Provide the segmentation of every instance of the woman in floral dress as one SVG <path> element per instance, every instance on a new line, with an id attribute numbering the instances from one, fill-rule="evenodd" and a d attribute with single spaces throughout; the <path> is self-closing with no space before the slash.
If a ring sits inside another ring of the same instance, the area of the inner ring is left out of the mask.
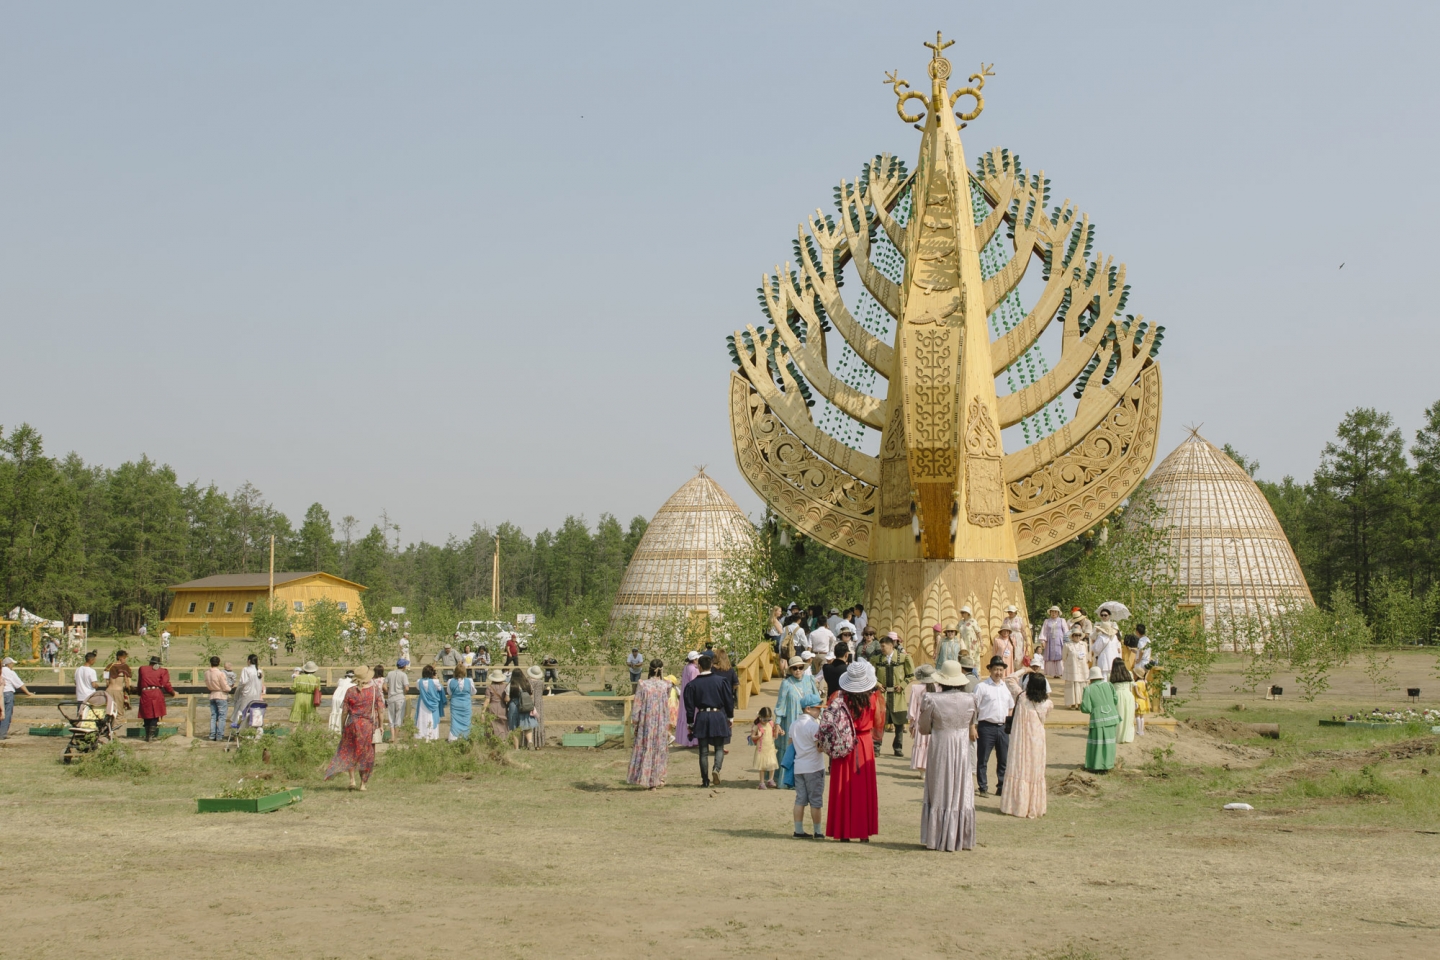
<path id="1" fill-rule="evenodd" d="M 375 764 L 374 733 L 378 728 L 381 712 L 381 699 L 376 690 L 369 682 L 373 678 L 370 667 L 361 666 L 354 669 L 356 684 L 346 693 L 342 704 L 344 715 L 341 739 L 335 755 L 327 767 L 324 779 L 329 780 L 341 771 L 348 772 L 351 790 L 356 788 L 356 770 L 360 772 L 359 790 L 364 791 Z"/>
<path id="2" fill-rule="evenodd" d="M 668 763 L 668 755 L 674 721 L 669 702 L 672 685 L 662 674 L 663 662 L 657 658 L 650 662 L 648 678 L 639 682 L 635 693 L 632 714 L 633 734 L 633 750 L 627 779 L 629 783 L 653 789 L 664 784 Z"/>

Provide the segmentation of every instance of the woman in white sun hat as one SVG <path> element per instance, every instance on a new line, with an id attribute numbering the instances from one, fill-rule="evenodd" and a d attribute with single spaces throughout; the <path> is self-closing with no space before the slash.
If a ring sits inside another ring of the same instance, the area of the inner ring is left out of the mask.
<path id="1" fill-rule="evenodd" d="M 852 662 L 839 680 L 840 690 L 832 700 L 832 704 L 845 711 L 852 725 L 855 740 L 853 749 L 844 757 L 831 759 L 826 832 L 826 836 L 841 841 L 859 840 L 865 843 L 878 832 L 878 793 L 873 735 L 876 728 L 883 728 L 884 699 L 876 689 L 875 668 L 868 662 Z M 828 713 L 822 719 L 822 728 Z"/>

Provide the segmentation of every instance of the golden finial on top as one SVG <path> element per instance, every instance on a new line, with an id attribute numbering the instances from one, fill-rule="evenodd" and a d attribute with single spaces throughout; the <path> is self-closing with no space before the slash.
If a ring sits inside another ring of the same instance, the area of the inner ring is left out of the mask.
<path id="1" fill-rule="evenodd" d="M 956 101 L 962 96 L 969 95 L 975 99 L 975 108 L 967 113 L 956 113 L 957 120 L 961 121 L 960 128 L 979 116 L 985 107 L 982 92 L 987 77 L 993 76 L 993 64 L 982 64 L 980 71 L 967 78 L 974 84 L 948 94 L 949 106 L 953 108 Z M 925 42 L 924 46 L 932 50 L 932 57 L 927 69 L 934 83 L 933 97 L 938 98 L 945 94 L 944 83 L 950 77 L 952 68 L 949 60 L 942 55 L 944 50 L 953 45 L 955 41 L 944 41 L 942 33 L 937 31 L 935 43 Z M 918 100 L 930 108 L 930 98 L 911 88 L 907 81 L 900 78 L 897 70 L 887 73 L 884 83 L 892 86 L 897 97 L 897 114 L 908 123 L 915 123 L 924 117 L 924 112 L 913 115 L 906 113 L 905 104 L 910 100 Z"/>
<path id="2" fill-rule="evenodd" d="M 929 74 L 933 79 L 943 81 L 951 75 L 951 65 L 947 58 L 942 56 L 942 52 L 950 46 L 954 45 L 955 41 L 943 41 L 942 32 L 937 30 L 935 43 L 924 42 L 924 46 L 933 50 L 932 60 L 928 66 Z"/>

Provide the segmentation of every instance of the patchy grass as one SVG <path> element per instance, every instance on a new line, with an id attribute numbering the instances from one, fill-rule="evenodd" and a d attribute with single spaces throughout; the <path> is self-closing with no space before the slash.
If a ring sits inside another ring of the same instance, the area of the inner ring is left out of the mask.
<path id="1" fill-rule="evenodd" d="M 111 778 L 128 779 L 135 781 L 152 773 L 153 769 L 150 763 L 137 755 L 132 747 L 120 741 L 110 741 L 91 753 L 77 755 L 70 765 L 71 772 L 78 777 L 93 779 Z"/>

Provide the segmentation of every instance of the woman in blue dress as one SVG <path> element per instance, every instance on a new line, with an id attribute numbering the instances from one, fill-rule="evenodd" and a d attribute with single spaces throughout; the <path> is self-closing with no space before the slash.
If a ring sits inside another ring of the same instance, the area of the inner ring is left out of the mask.
<path id="1" fill-rule="evenodd" d="M 468 675 L 468 671 L 463 664 L 457 664 L 452 677 L 447 683 L 447 690 L 451 716 L 448 740 L 464 739 L 469 737 L 473 710 L 473 697 L 476 691 L 475 685 Z"/>

